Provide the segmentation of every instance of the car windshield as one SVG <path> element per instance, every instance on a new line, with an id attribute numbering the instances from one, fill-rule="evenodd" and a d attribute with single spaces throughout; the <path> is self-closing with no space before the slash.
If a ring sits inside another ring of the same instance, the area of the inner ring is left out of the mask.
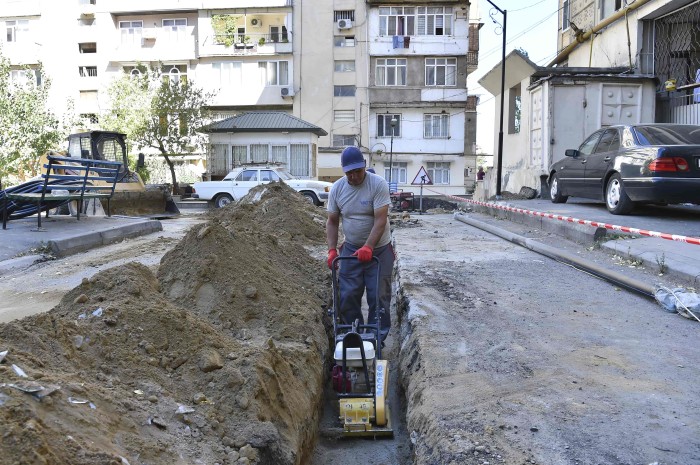
<path id="1" fill-rule="evenodd" d="M 700 126 L 687 125 L 653 126 L 638 126 L 634 127 L 635 137 L 640 145 L 700 145 Z"/>

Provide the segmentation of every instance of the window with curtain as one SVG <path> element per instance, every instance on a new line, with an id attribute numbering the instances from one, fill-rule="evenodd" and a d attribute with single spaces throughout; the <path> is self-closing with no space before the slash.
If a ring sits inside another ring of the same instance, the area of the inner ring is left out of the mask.
<path id="1" fill-rule="evenodd" d="M 119 25 L 121 36 L 121 41 L 122 45 L 141 46 L 142 39 L 143 21 L 120 21 Z"/>
<path id="2" fill-rule="evenodd" d="M 272 161 L 276 163 L 282 163 L 287 164 L 287 145 L 272 145 Z"/>
<path id="3" fill-rule="evenodd" d="M 356 68 L 354 60 L 336 60 L 334 63 L 334 68 L 336 72 L 354 72 Z"/>
<path id="4" fill-rule="evenodd" d="M 417 35 L 452 35 L 453 10 L 452 7 L 417 7 Z"/>
<path id="5" fill-rule="evenodd" d="M 251 144 L 250 147 L 251 158 L 251 162 L 256 163 L 265 163 L 269 161 L 269 144 Z"/>
<path id="6" fill-rule="evenodd" d="M 426 167 L 427 172 L 434 184 L 441 184 L 445 185 L 450 183 L 450 162 L 428 162 Z"/>
<path id="7" fill-rule="evenodd" d="M 235 166 L 240 166 L 243 164 L 247 163 L 248 158 L 247 155 L 247 151 L 248 147 L 244 145 L 233 145 L 231 148 L 232 160 L 232 164 L 235 168 Z"/>
<path id="8" fill-rule="evenodd" d="M 261 83 L 266 86 L 284 85 L 288 85 L 289 81 L 288 76 L 288 61 L 260 61 L 258 65 L 261 77 Z"/>
<path id="9" fill-rule="evenodd" d="M 307 177 L 311 176 L 309 160 L 310 148 L 309 144 L 291 144 L 290 149 L 290 155 L 289 172 L 295 176 Z"/>
<path id="10" fill-rule="evenodd" d="M 187 18 L 181 18 L 179 19 L 163 19 L 162 24 L 163 30 L 165 34 L 165 38 L 169 41 L 174 42 L 178 42 L 186 40 Z"/>
<path id="11" fill-rule="evenodd" d="M 227 166 L 228 156 L 228 146 L 225 144 L 211 144 L 211 154 L 210 165 L 209 169 L 211 174 L 218 175 L 225 175 L 230 170 L 230 166 Z"/>
<path id="12" fill-rule="evenodd" d="M 457 64 L 457 58 L 426 58 L 425 65 L 425 82 L 426 86 L 456 86 Z"/>
<path id="13" fill-rule="evenodd" d="M 377 86 L 406 86 L 407 63 L 407 59 L 385 58 L 378 58 L 376 62 L 376 77 L 375 82 Z"/>
<path id="14" fill-rule="evenodd" d="M 407 184 L 407 162 L 393 162 L 392 165 L 392 177 L 391 175 L 392 182 L 395 182 L 399 184 Z M 389 163 L 384 163 L 384 177 L 387 181 L 390 179 L 389 172 Z"/>
<path id="15" fill-rule="evenodd" d="M 449 138 L 449 114 L 424 114 L 424 138 L 428 139 L 433 138 Z"/>
<path id="16" fill-rule="evenodd" d="M 242 62 L 220 62 L 212 64 L 215 76 L 218 76 L 220 87 L 224 88 L 228 86 L 233 86 L 238 87 L 242 86 Z"/>
<path id="17" fill-rule="evenodd" d="M 406 35 L 408 36 L 415 35 L 415 7 L 379 7 L 380 22 L 379 33 L 383 36 Z"/>

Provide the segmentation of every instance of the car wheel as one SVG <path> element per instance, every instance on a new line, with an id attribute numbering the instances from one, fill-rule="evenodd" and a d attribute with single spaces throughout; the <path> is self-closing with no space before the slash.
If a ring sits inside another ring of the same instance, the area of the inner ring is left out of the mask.
<path id="1" fill-rule="evenodd" d="M 227 194 L 218 194 L 214 200 L 214 204 L 216 208 L 221 208 L 233 202 L 233 199 L 231 195 Z"/>
<path id="2" fill-rule="evenodd" d="M 607 208 L 610 213 L 617 215 L 621 215 L 629 213 L 633 209 L 634 205 L 626 193 L 621 177 L 618 173 L 614 173 L 607 182 L 605 199 Z"/>
<path id="3" fill-rule="evenodd" d="M 562 195 L 560 186 L 560 182 L 556 173 L 553 175 L 549 185 L 550 189 L 550 198 L 553 203 L 564 203 L 568 200 L 568 196 Z"/>
<path id="4" fill-rule="evenodd" d="M 320 204 L 315 194 L 311 192 L 302 192 L 301 194 L 303 195 L 308 202 L 316 206 L 319 206 Z"/>

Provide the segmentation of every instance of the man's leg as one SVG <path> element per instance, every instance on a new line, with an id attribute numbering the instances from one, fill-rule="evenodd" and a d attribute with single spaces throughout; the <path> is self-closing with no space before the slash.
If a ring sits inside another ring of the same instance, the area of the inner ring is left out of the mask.
<path id="1" fill-rule="evenodd" d="M 379 290 L 377 293 L 377 267 L 374 261 L 367 265 L 365 269 L 365 282 L 367 289 L 367 297 L 369 309 L 368 318 L 368 324 L 375 324 L 377 319 L 378 308 L 384 309 L 380 319 L 380 329 L 382 341 L 384 340 L 389 332 L 391 325 L 390 309 L 392 293 L 392 278 L 394 259 L 394 253 L 391 243 L 383 247 L 375 249 L 373 255 L 379 259 L 381 275 L 379 278 Z M 376 301 L 378 296 L 379 302 Z"/>
<path id="2" fill-rule="evenodd" d="M 346 324 L 352 324 L 355 320 L 359 320 L 360 325 L 364 323 L 361 307 L 364 290 L 363 266 L 356 257 L 352 257 L 352 259 L 340 260 L 340 266 L 338 275 L 340 296 L 339 309 L 342 321 Z M 340 249 L 340 257 L 349 257 L 358 249 L 352 245 L 345 242 Z"/>

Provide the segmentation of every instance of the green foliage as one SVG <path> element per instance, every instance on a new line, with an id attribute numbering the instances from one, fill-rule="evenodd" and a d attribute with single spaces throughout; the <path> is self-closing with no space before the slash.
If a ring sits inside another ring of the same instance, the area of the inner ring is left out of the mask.
<path id="1" fill-rule="evenodd" d="M 41 67 L 36 70 L 25 69 L 26 79 L 12 82 L 10 75 L 11 70 L 9 60 L 0 55 L 0 129 L 0 177 L 4 184 L 10 184 L 26 178 L 36 176 L 40 169 L 40 156 L 51 150 L 57 150 L 67 134 L 67 130 L 53 113 L 46 108 L 46 103 L 51 81 L 44 75 Z M 36 85 L 36 75 L 41 76 L 41 85 Z"/>
<path id="2" fill-rule="evenodd" d="M 129 143 L 140 148 L 148 147 L 155 149 L 160 153 L 170 169 L 173 187 L 178 185 L 172 157 L 182 156 L 204 148 L 204 136 L 195 131 L 206 123 L 207 114 L 205 110 L 214 94 L 205 92 L 184 76 L 178 80 L 162 74 L 158 68 L 152 68 L 138 76 L 125 75 L 112 83 L 109 90 L 109 95 L 112 102 L 112 113 L 104 119 L 105 129 L 116 130 L 126 133 Z"/>
<path id="3" fill-rule="evenodd" d="M 217 43 L 222 44 L 228 47 L 234 44 L 236 33 L 236 27 L 237 19 L 231 15 L 225 15 L 212 15 L 212 25 Z"/>

